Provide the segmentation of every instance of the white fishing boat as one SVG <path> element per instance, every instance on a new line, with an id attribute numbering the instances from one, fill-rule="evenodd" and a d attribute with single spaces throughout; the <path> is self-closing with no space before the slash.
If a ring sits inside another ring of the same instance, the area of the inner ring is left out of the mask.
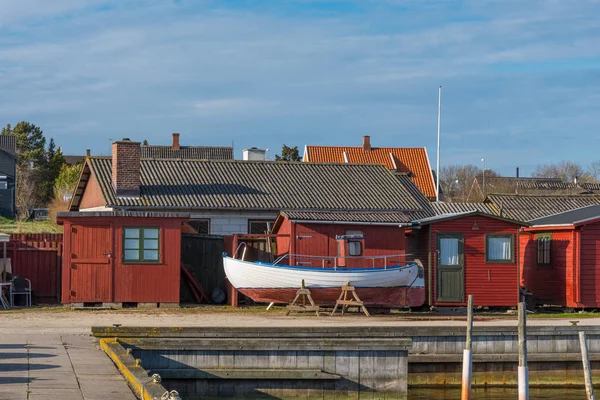
<path id="1" fill-rule="evenodd" d="M 245 261 L 224 255 L 223 263 L 226 275 L 231 284 L 239 291 L 257 302 L 290 303 L 293 299 L 303 280 L 317 304 L 324 305 L 335 304 L 343 285 L 348 282 L 356 288 L 357 293 L 366 305 L 374 305 L 387 307 L 422 306 L 425 300 L 425 293 L 422 264 L 418 260 L 404 265 L 397 265 L 363 268 L 297 266 L 281 263 L 285 260 L 294 260 L 300 257 L 309 257 L 314 260 L 318 257 L 286 255 L 272 263 Z M 385 263 L 390 256 L 384 257 L 370 257 Z"/>

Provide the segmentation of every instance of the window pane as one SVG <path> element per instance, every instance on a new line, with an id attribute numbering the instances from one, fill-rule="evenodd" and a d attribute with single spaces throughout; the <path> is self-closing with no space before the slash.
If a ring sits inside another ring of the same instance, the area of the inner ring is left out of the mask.
<path id="1" fill-rule="evenodd" d="M 511 239 L 508 237 L 488 237 L 488 260 L 512 260 L 512 252 Z"/>
<path id="2" fill-rule="evenodd" d="M 158 240 L 152 239 L 148 239 L 144 240 L 144 249 L 158 249 Z"/>
<path id="3" fill-rule="evenodd" d="M 150 228 L 152 229 L 145 228 L 147 229 L 144 229 L 144 238 L 149 239 L 147 238 L 152 238 L 157 239 L 159 235 L 159 229 Z"/>
<path id="4" fill-rule="evenodd" d="M 459 238 L 440 238 L 440 265 L 459 265 Z"/>
<path id="5" fill-rule="evenodd" d="M 125 250 L 124 253 L 124 259 L 127 260 L 138 260 L 139 258 L 139 250 Z"/>
<path id="6" fill-rule="evenodd" d="M 126 239 L 125 242 L 125 249 L 139 249 L 139 240 L 137 239 Z"/>
<path id="7" fill-rule="evenodd" d="M 125 228 L 125 238 L 139 238 L 139 229 L 135 228 Z"/>
<path id="8" fill-rule="evenodd" d="M 357 241 L 349 241 L 348 243 L 348 247 L 349 255 L 352 256 L 357 256 L 361 255 L 361 243 Z"/>
<path id="9" fill-rule="evenodd" d="M 144 260 L 147 261 L 158 261 L 159 257 L 158 256 L 158 250 L 144 250 Z"/>

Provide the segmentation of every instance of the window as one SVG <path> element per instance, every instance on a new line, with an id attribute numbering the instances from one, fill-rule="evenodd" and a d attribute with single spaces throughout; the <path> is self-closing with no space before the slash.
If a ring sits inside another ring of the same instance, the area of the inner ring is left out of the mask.
<path id="1" fill-rule="evenodd" d="M 540 266 L 551 266 L 552 259 L 551 255 L 552 251 L 552 233 L 542 233 L 540 234 L 536 234 L 537 254 L 537 264 Z"/>
<path id="2" fill-rule="evenodd" d="M 349 240 L 348 243 L 348 252 L 349 256 L 358 256 L 362 255 L 362 244 L 360 241 L 356 240 Z M 345 235 L 352 236 L 357 236 L 357 238 L 361 238 L 361 240 L 364 236 L 363 231 L 351 230 L 347 230 Z"/>
<path id="3" fill-rule="evenodd" d="M 160 228 L 156 227 L 145 227 L 141 228 L 133 227 L 125 227 L 123 235 L 123 262 L 143 262 L 154 263 L 159 262 L 159 234 Z"/>
<path id="4" fill-rule="evenodd" d="M 513 235 L 486 235 L 486 262 L 491 263 L 514 263 L 514 239 Z"/>
<path id="5" fill-rule="evenodd" d="M 262 234 L 269 233 L 271 229 L 272 225 L 272 221 L 262 220 L 252 220 L 248 222 L 248 233 L 251 234 Z"/>
<path id="6" fill-rule="evenodd" d="M 0 190 L 4 190 L 8 189 L 8 185 L 6 181 L 0 181 Z"/>
<path id="7" fill-rule="evenodd" d="M 199 219 L 195 220 L 189 220 L 188 225 L 192 227 L 198 234 L 209 234 L 210 232 L 210 220 L 208 219 Z"/>
<path id="8" fill-rule="evenodd" d="M 440 265 L 460 265 L 459 261 L 459 257 L 460 239 L 456 237 L 439 237 L 439 251 Z"/>

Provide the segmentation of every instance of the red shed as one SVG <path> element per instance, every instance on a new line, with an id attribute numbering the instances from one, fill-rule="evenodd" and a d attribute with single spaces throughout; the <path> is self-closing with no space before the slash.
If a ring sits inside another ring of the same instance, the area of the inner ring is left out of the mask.
<path id="1" fill-rule="evenodd" d="M 353 235 L 362 236 L 351 246 L 350 253 L 346 256 L 361 256 L 365 257 L 395 255 L 403 255 L 387 261 L 405 262 L 405 226 L 410 226 L 409 218 L 404 213 L 374 212 L 365 213 L 357 212 L 324 212 L 302 211 L 282 211 L 278 217 L 273 228 L 273 233 L 290 236 L 277 237 L 277 251 L 278 255 L 288 254 L 293 255 L 307 255 L 321 257 L 331 257 L 328 261 L 331 265 L 324 265 L 332 267 L 336 257 L 345 255 L 344 249 L 338 247 L 338 236 Z M 290 261 L 291 265 L 322 266 L 323 259 L 313 260 L 293 256 Z M 360 265 L 374 262 L 374 260 L 361 258 L 356 260 L 346 259 L 349 267 L 370 267 L 373 265 Z M 383 259 L 376 262 L 385 262 Z"/>
<path id="2" fill-rule="evenodd" d="M 180 296 L 181 236 L 182 222 L 189 220 L 189 214 L 168 212 L 67 212 L 57 214 L 57 222 L 64 225 L 64 248 L 62 278 L 62 302 L 66 304 L 79 303 L 148 303 L 165 306 L 178 304 Z"/>
<path id="3" fill-rule="evenodd" d="M 467 295 L 474 294 L 474 304 L 478 306 L 516 306 L 519 300 L 518 245 L 519 228 L 525 224 L 479 211 L 469 211 L 460 213 L 444 214 L 420 220 L 421 229 L 414 229 L 410 232 L 407 245 L 410 252 L 418 255 L 425 260 L 427 295 L 428 304 L 438 306 L 466 306 Z"/>
<path id="4" fill-rule="evenodd" d="M 535 299 L 538 304 L 556 305 L 564 307 L 583 308 L 593 308 L 600 307 L 600 275 L 599 271 L 600 261 L 600 206 L 594 205 L 530 221 L 532 226 L 521 230 L 521 263 L 522 267 L 521 284 L 533 293 Z"/>

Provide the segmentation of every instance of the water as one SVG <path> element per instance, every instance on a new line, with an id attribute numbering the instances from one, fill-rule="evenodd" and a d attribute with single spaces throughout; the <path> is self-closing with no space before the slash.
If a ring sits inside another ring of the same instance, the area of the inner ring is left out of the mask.
<path id="1" fill-rule="evenodd" d="M 580 400 L 586 398 L 585 389 L 573 388 L 550 389 L 550 388 L 535 389 L 530 388 L 530 400 L 546 399 L 559 400 Z M 414 389 L 409 389 L 408 400 L 442 399 L 449 400 L 461 399 L 461 394 L 460 389 Z M 518 395 L 516 388 L 473 388 L 471 394 L 471 398 L 475 400 L 498 400 L 517 399 Z"/>

